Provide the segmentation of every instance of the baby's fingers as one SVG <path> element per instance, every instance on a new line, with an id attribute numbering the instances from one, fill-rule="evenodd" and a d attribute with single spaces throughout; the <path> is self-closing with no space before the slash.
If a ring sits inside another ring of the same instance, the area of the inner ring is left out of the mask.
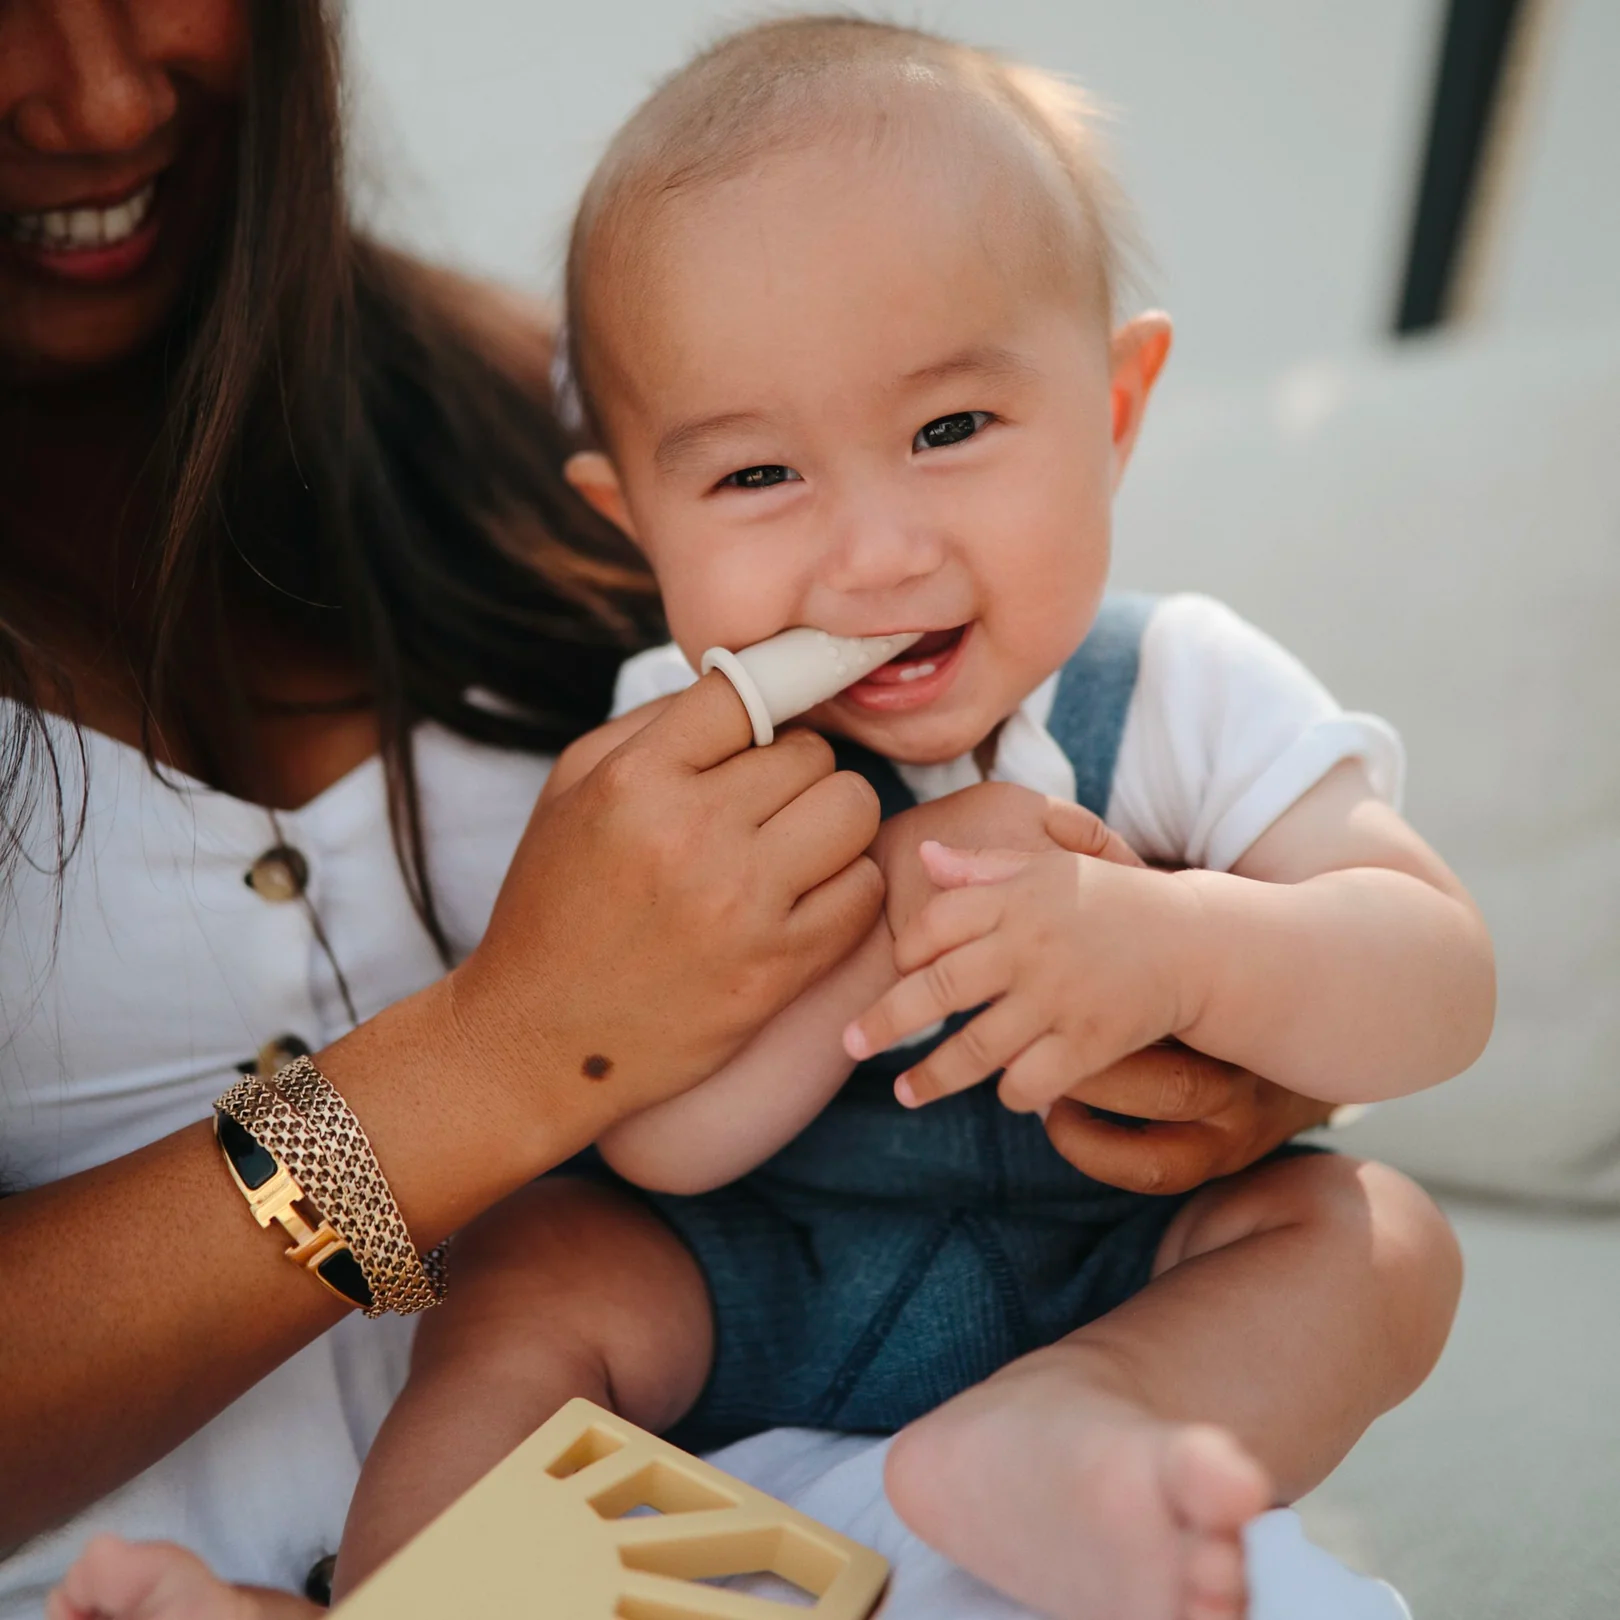
<path id="1" fill-rule="evenodd" d="M 908 1107 L 919 1106 L 979 1084 L 1006 1066 L 1043 1033 L 1041 1013 L 1024 998 L 1010 996 L 990 1006 L 897 1080 L 895 1089 L 898 1099 Z"/>
<path id="2" fill-rule="evenodd" d="M 969 1010 L 1004 993 L 1010 981 L 1010 967 L 998 942 L 982 938 L 941 956 L 901 980 L 844 1032 L 844 1049 L 859 1062 L 924 1031 L 951 1014 Z"/>
<path id="3" fill-rule="evenodd" d="M 1055 1102 L 1069 1092 L 1076 1078 L 1076 1058 L 1070 1043 L 1056 1032 L 1047 1031 L 1032 1042 L 1007 1064 L 998 1086 L 998 1097 L 1005 1107 L 1014 1113 L 1034 1112 L 1046 1116 Z"/>
<path id="4" fill-rule="evenodd" d="M 925 840 L 917 847 L 920 861 L 930 880 L 941 890 L 1003 882 L 1021 873 L 1034 857 L 1030 852 L 1005 849 L 969 849 L 946 845 L 935 840 Z"/>
<path id="5" fill-rule="evenodd" d="M 991 883 L 954 889 L 934 895 L 896 936 L 894 950 L 896 968 L 903 974 L 912 973 L 943 954 L 991 933 L 1001 922 L 1009 892 L 1005 883 Z M 977 1003 L 968 1002 L 960 1010 Z"/>

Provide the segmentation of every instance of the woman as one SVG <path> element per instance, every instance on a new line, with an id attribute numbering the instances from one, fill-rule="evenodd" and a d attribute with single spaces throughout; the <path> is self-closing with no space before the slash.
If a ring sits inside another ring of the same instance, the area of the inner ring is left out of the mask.
<path id="1" fill-rule="evenodd" d="M 553 750 L 601 717 L 622 649 L 656 632 L 656 604 L 623 540 L 571 500 L 556 473 L 564 444 L 545 398 L 545 331 L 512 302 L 385 251 L 350 228 L 342 192 L 332 26 L 316 0 L 0 0 L 0 825 L 6 859 L 0 973 L 0 1267 L 8 1309 L 0 1365 L 0 1617 L 31 1615 L 91 1528 L 187 1541 L 233 1578 L 288 1587 L 335 1544 L 355 1470 L 399 1378 L 400 1324 L 363 1321 L 290 1267 L 252 1223 L 211 1139 L 210 1103 L 243 1070 L 266 1074 L 307 1049 L 360 1118 L 419 1250 L 584 1146 L 610 1122 L 699 1080 L 869 928 L 881 896 L 863 849 L 877 822 L 869 793 L 807 736 L 745 755 L 746 724 L 726 690 L 704 682 L 631 747 L 524 826 Z M 1087 1100 L 1181 1123 L 1133 1133 L 1073 1111 L 1062 1146 L 1084 1169 L 1129 1185 L 1182 1187 L 1246 1164 L 1311 1120 L 1313 1105 L 1184 1055 L 1151 1053 L 1102 1078 Z"/>

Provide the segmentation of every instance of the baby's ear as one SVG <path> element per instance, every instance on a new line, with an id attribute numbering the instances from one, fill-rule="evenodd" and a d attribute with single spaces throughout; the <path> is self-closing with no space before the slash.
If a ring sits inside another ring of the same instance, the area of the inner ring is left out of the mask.
<path id="1" fill-rule="evenodd" d="M 634 541 L 635 535 L 618 474 L 611 460 L 603 453 L 596 451 L 582 451 L 569 456 L 563 469 L 565 479 L 598 513 L 616 525 Z"/>
<path id="2" fill-rule="evenodd" d="M 1169 353 L 1172 335 L 1171 319 L 1162 311 L 1148 311 L 1120 326 L 1111 339 L 1112 434 L 1114 450 L 1114 482 L 1117 487 L 1133 450 L 1149 396 Z"/>

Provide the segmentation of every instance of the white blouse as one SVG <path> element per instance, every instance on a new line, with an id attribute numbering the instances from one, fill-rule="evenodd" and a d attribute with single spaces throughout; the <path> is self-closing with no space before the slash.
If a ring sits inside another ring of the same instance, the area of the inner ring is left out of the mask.
<path id="1" fill-rule="evenodd" d="M 0 887 L 0 1187 L 23 1190 L 117 1157 L 210 1114 L 212 1101 L 265 1046 L 319 1049 L 352 1026 L 343 990 L 361 1020 L 434 980 L 443 968 L 411 905 L 390 838 L 383 767 L 372 758 L 300 809 L 273 814 L 172 772 L 160 782 L 139 752 L 100 734 L 84 733 L 85 778 L 73 727 L 48 719 L 63 768 L 70 828 L 87 781 L 83 835 L 60 881 L 55 876 L 55 825 L 49 800 L 28 829 L 25 848 Z M 35 1539 L 0 1562 L 0 1620 L 39 1620 L 45 1595 L 93 1532 L 175 1540 L 190 1546 L 230 1579 L 298 1589 L 314 1560 L 336 1549 L 361 1460 L 403 1378 L 410 1323 L 351 1317 L 295 1356 L 157 1464 L 60 1529 Z M 415 743 L 425 835 L 439 915 L 458 956 L 478 940 L 552 761 L 480 746 L 428 725 Z M 8 1296 L 0 1321 L 25 1321 L 29 1302 Z"/>

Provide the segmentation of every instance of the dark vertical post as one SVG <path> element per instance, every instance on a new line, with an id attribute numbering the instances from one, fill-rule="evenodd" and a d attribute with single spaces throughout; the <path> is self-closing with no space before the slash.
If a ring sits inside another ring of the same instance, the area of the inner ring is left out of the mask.
<path id="1" fill-rule="evenodd" d="M 1400 335 L 1420 331 L 1443 323 L 1479 181 L 1481 161 L 1490 133 L 1506 63 L 1525 0 L 1449 0 L 1425 151 L 1395 328 Z"/>

